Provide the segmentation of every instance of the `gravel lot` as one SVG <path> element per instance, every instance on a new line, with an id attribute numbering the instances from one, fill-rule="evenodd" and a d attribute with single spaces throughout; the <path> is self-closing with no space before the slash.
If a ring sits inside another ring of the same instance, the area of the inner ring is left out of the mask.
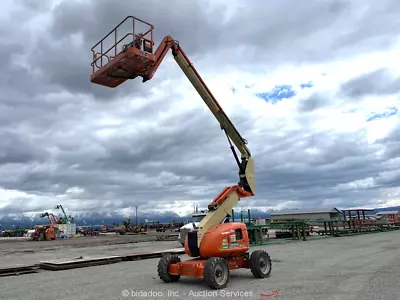
<path id="1" fill-rule="evenodd" d="M 168 299 L 178 298 L 183 299 L 222 299 L 226 298 L 237 299 L 301 299 L 313 300 L 328 299 L 382 299 L 389 300 L 400 299 L 400 290 L 398 286 L 398 280 L 400 273 L 400 232 L 381 233 L 361 235 L 352 237 L 326 238 L 305 242 L 297 242 L 252 248 L 264 249 L 269 252 L 273 261 L 273 269 L 270 279 L 254 279 L 249 270 L 237 270 L 232 272 L 230 283 L 224 291 L 209 290 L 199 279 L 183 278 L 177 283 L 165 284 L 157 276 L 157 259 L 129 262 L 71 270 L 24 275 L 17 277 L 5 277 L 0 279 L 0 299 L 60 299 L 65 300 L 88 299 Z M 145 247 L 152 249 L 156 247 L 170 247 L 176 242 L 147 242 Z M 262 298 L 259 293 L 268 293 L 277 289 L 278 295 Z M 125 289 L 129 295 L 123 298 Z"/>

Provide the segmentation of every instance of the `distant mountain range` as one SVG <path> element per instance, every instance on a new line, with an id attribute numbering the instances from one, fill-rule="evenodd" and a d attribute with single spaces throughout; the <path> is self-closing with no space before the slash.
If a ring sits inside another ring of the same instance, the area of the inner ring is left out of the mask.
<path id="1" fill-rule="evenodd" d="M 117 213 L 101 213 L 95 212 L 93 213 L 86 213 L 78 214 L 74 216 L 76 222 L 78 226 L 103 225 L 122 224 L 127 217 Z M 39 215 L 31 217 L 21 215 L 16 217 L 8 216 L 0 216 L 0 228 L 4 229 L 20 228 L 30 228 L 36 225 L 47 224 L 48 222 L 47 218 L 40 218 Z M 138 223 L 146 222 L 158 221 L 161 223 L 168 223 L 173 220 L 179 222 L 186 222 L 191 220 L 191 214 L 184 216 L 180 216 L 173 212 L 167 212 L 155 214 L 156 213 L 138 213 Z M 251 211 L 251 218 L 270 218 L 272 211 L 267 212 L 255 209 Z M 367 214 L 375 214 L 379 211 L 385 211 L 400 210 L 400 206 L 394 206 L 396 207 L 376 208 Z M 240 220 L 240 210 L 235 213 L 235 220 Z M 135 224 L 136 220 L 134 213 L 131 217 L 131 222 Z M 243 217 L 247 219 L 247 209 L 243 213 Z"/>

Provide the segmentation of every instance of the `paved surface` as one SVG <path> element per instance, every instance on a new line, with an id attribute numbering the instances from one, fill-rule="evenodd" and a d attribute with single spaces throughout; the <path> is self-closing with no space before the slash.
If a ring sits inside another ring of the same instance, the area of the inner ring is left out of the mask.
<path id="1" fill-rule="evenodd" d="M 106 234 L 106 235 L 82 237 L 66 239 L 60 239 L 53 241 L 27 241 L 26 238 L 8 238 L 0 237 L 0 251 L 8 251 L 14 249 L 18 250 L 29 249 L 39 249 L 59 247 L 84 247 L 96 245 L 113 244 L 122 244 L 139 242 L 156 240 L 158 236 L 162 235 L 179 234 L 176 232 L 157 232 L 153 231 L 146 234 L 130 235 Z"/>
<path id="2" fill-rule="evenodd" d="M 39 263 L 40 261 L 62 259 L 74 259 L 81 256 L 86 257 L 98 257 L 105 256 L 124 255 L 147 251 L 155 251 L 183 247 L 176 241 L 163 241 L 161 242 L 144 242 L 132 244 L 112 245 L 97 246 L 81 248 L 61 248 L 30 252 L 18 252 L 0 256 L 0 268 L 13 267 L 20 265 L 31 265 Z"/>
<path id="3" fill-rule="evenodd" d="M 66 258 L 70 259 L 82 256 L 100 256 L 128 254 L 134 252 L 149 251 L 153 250 L 155 251 L 180 247 L 182 246 L 176 241 L 156 241 L 156 236 L 171 233 L 152 233 L 145 235 L 133 235 L 127 236 L 113 235 L 93 237 L 82 237 L 64 240 L 64 239 L 53 241 L 40 241 L 14 240 L 10 242 L 0 242 L 0 267 L 14 267 L 17 265 L 28 265 L 35 264 L 42 260 L 47 260 L 62 259 Z"/>
<path id="4" fill-rule="evenodd" d="M 221 299 L 227 298 L 236 299 L 297 299 L 302 300 L 357 299 L 368 300 L 375 299 L 394 300 L 400 299 L 400 291 L 398 284 L 400 273 L 400 232 L 388 232 L 348 237 L 319 239 L 313 241 L 271 245 L 257 248 L 268 250 L 273 260 L 273 269 L 270 279 L 254 279 L 249 270 L 237 270 L 232 272 L 230 283 L 224 291 L 209 290 L 199 279 L 183 278 L 177 283 L 167 284 L 161 282 L 157 275 L 157 259 L 129 262 L 71 270 L 24 275 L 17 277 L 5 277 L 0 280 L 0 299 L 39 299 L 43 300 L 112 299 Z M 269 293 L 273 290 L 278 290 L 278 296 L 261 297 L 259 293 Z M 129 296 L 123 297 L 122 292 L 128 290 Z"/>

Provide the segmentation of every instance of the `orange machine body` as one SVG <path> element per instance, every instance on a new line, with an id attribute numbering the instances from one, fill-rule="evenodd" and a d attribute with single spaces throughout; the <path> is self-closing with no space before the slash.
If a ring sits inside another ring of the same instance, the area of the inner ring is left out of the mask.
<path id="1" fill-rule="evenodd" d="M 46 233 L 46 239 L 49 240 L 54 240 L 55 238 L 55 229 L 53 225 L 51 225 L 47 228 Z"/>
<path id="2" fill-rule="evenodd" d="M 205 234 L 201 242 L 200 251 L 200 257 L 170 265 L 169 268 L 169 273 L 173 275 L 191 276 L 201 278 L 203 277 L 203 271 L 207 258 L 214 257 L 224 257 L 228 264 L 230 270 L 242 268 L 249 268 L 248 260 L 245 258 L 245 254 L 249 249 L 249 241 L 247 229 L 245 223 L 224 223 L 215 226 Z M 188 237 L 186 237 L 185 246 L 185 251 L 187 255 L 192 256 L 188 247 Z"/>
<path id="3" fill-rule="evenodd" d="M 200 251 L 200 255 L 202 258 L 217 257 L 241 256 L 249 250 L 249 241 L 247 229 L 245 223 L 224 223 L 212 227 L 204 236 L 199 247 Z M 186 236 L 185 247 L 185 251 L 187 255 L 192 256 L 192 255 L 188 247 L 188 236 Z"/>
<path id="4" fill-rule="evenodd" d="M 170 264 L 168 268 L 168 273 L 172 275 L 188 276 L 192 277 L 203 278 L 203 274 L 205 264 L 207 260 L 199 258 L 189 260 L 180 262 L 174 264 Z M 237 256 L 225 257 L 226 262 L 227 262 L 230 270 L 245 268 L 247 269 L 250 268 L 248 259 L 246 259 L 244 255 L 240 255 L 242 256 Z"/>

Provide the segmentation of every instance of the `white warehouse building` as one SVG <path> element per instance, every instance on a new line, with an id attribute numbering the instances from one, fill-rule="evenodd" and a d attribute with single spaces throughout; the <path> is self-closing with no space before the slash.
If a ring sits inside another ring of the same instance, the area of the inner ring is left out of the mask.
<path id="1" fill-rule="evenodd" d="M 334 208 L 317 209 L 309 210 L 295 210 L 279 211 L 271 213 L 272 220 L 342 220 L 343 216 L 341 211 L 334 207 Z"/>

